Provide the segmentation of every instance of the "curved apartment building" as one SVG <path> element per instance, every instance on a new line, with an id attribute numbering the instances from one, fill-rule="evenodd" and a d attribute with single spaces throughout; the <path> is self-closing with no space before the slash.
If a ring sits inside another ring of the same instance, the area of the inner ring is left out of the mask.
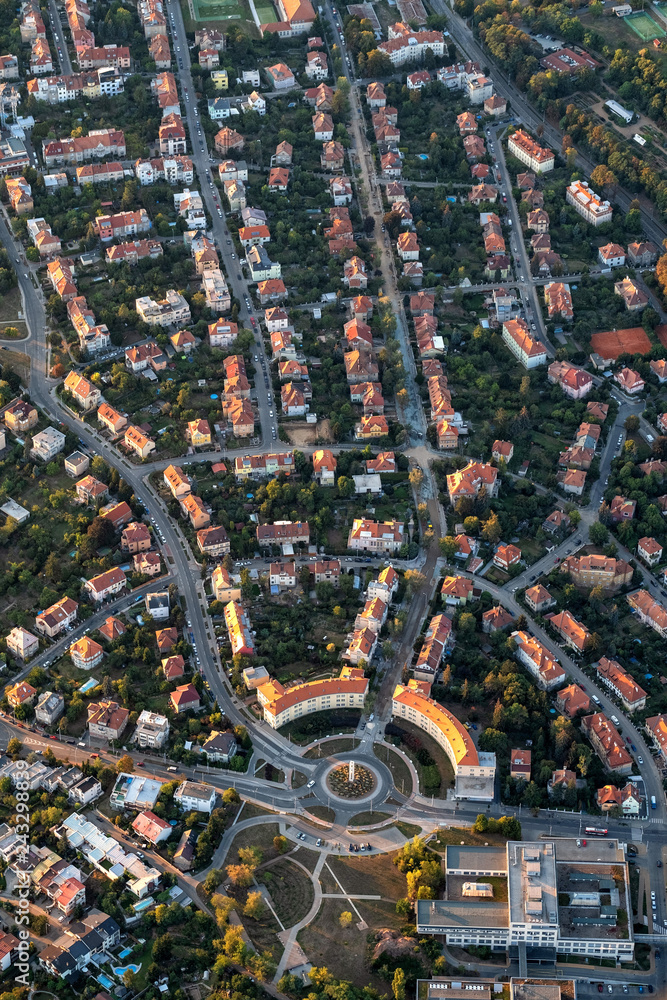
<path id="1" fill-rule="evenodd" d="M 452 763 L 456 779 L 455 793 L 457 797 L 477 801 L 493 801 L 496 767 L 496 754 L 478 751 L 469 733 L 460 721 L 441 705 L 412 688 L 399 684 L 393 692 L 392 717 L 404 719 L 426 732 L 443 748 Z"/>

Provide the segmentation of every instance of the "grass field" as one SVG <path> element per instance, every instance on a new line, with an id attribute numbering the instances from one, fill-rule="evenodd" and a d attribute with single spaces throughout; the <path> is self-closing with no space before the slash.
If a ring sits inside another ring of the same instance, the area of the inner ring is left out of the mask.
<path id="1" fill-rule="evenodd" d="M 30 367 L 30 359 L 27 355 L 18 351 L 14 351 L 9 348 L 4 348 L 0 357 L 0 362 L 4 368 L 8 368 L 16 373 L 19 377 L 23 384 L 27 386 L 29 377 Z"/>
<path id="2" fill-rule="evenodd" d="M 259 847 L 262 851 L 264 861 L 268 861 L 279 856 L 273 845 L 273 838 L 279 834 L 279 828 L 277 823 L 270 823 L 263 825 L 259 825 L 239 831 L 232 843 L 227 856 L 227 864 L 237 864 L 237 853 L 240 848 L 247 847 Z M 241 819 L 248 818 L 243 810 Z"/>
<path id="3" fill-rule="evenodd" d="M 258 880 L 262 880 L 269 890 L 274 907 L 279 918 L 285 927 L 290 927 L 302 920 L 307 914 L 314 900 L 314 888 L 312 882 L 301 869 L 285 857 L 278 862 L 257 873 Z"/>
<path id="4" fill-rule="evenodd" d="M 397 753 L 381 745 L 375 744 L 373 749 L 376 757 L 388 767 L 392 774 L 396 788 L 408 796 L 412 793 L 413 785 L 411 772 L 408 766 L 402 757 Z"/>
<path id="5" fill-rule="evenodd" d="M 244 4 L 236 0 L 192 0 L 192 4 L 196 21 L 224 20 L 237 19 L 247 19 L 248 12 Z"/>
<path id="6" fill-rule="evenodd" d="M 360 740 L 350 737 L 346 738 L 338 738 L 328 740 L 319 745 L 308 750 L 303 756 L 309 759 L 317 759 L 344 753 L 350 750 L 356 749 L 360 745 Z"/>
<path id="7" fill-rule="evenodd" d="M 393 855 L 384 855 L 332 857 L 328 864 L 345 892 L 351 892 L 364 895 L 379 895 L 384 899 L 394 902 L 405 895 L 406 886 L 405 877 L 392 862 Z"/>
<path id="8" fill-rule="evenodd" d="M 360 934 L 356 927 L 356 914 L 352 924 L 346 929 L 340 928 L 339 915 L 350 907 L 343 899 L 324 899 L 315 920 L 298 934 L 298 941 L 314 966 L 327 968 L 333 976 L 352 983 L 360 989 L 370 985 L 382 995 L 388 994 L 388 985 L 386 981 L 370 972 L 367 967 L 365 957 L 365 944 L 361 947 Z M 370 907 L 365 904 L 356 903 L 358 910 L 369 925 L 369 932 L 387 926 L 400 926 L 391 904 Z"/>
<path id="9" fill-rule="evenodd" d="M 371 825 L 382 822 L 391 818 L 391 814 L 384 812 L 374 812 L 366 811 L 358 813 L 351 818 L 348 823 L 348 827 L 358 827 Z"/>
<path id="10" fill-rule="evenodd" d="M 324 822 L 333 823 L 335 816 L 335 811 L 327 806 L 319 805 L 314 805 L 312 806 L 306 805 L 307 811 L 312 815 Z"/>

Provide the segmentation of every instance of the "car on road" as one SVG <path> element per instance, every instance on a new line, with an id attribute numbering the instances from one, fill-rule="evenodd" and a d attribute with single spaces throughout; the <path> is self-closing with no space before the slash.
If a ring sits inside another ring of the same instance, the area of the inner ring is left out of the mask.
<path id="1" fill-rule="evenodd" d="M 315 780 L 311 780 L 307 785 L 307 788 L 310 788 L 314 787 L 315 783 Z"/>
<path id="2" fill-rule="evenodd" d="M 602 993 L 603 991 L 603 986 L 600 982 L 597 987 L 598 991 L 598 992 Z"/>
<path id="3" fill-rule="evenodd" d="M 639 765 L 643 765 L 644 761 L 642 756 L 638 756 L 637 759 L 637 761 Z"/>
<path id="4" fill-rule="evenodd" d="M 661 860 L 658 860 L 657 862 L 657 866 L 658 868 L 662 868 L 663 866 L 663 864 Z"/>

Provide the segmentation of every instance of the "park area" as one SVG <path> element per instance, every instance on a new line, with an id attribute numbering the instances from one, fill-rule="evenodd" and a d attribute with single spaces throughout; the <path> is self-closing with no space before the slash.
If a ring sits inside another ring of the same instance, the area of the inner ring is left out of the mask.
<path id="1" fill-rule="evenodd" d="M 624 353 L 635 354 L 645 354 L 650 352 L 652 347 L 649 337 L 642 327 L 634 327 L 629 329 L 608 331 L 596 333 L 591 336 L 591 348 L 605 359 L 614 360 Z"/>

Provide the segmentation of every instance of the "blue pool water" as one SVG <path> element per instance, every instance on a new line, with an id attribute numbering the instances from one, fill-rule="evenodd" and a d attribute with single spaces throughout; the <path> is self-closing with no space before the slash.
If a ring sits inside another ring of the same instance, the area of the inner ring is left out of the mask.
<path id="1" fill-rule="evenodd" d="M 83 686 L 79 689 L 80 693 L 86 693 L 99 685 L 99 681 L 93 678 L 88 679 Z"/>
<path id="2" fill-rule="evenodd" d="M 153 902 L 152 898 L 148 898 L 134 905 L 134 909 L 137 913 L 141 912 L 145 910 L 151 906 Z"/>
<path id="3" fill-rule="evenodd" d="M 97 978 L 98 982 L 102 985 L 108 990 L 112 989 L 114 985 L 112 981 L 104 974 L 100 973 Z"/>
<path id="4" fill-rule="evenodd" d="M 125 948 L 124 950 L 120 952 L 118 956 L 119 960 L 122 960 L 126 958 L 133 953 L 131 948 Z"/>
<path id="5" fill-rule="evenodd" d="M 117 967 L 113 969 L 114 974 L 120 977 L 128 970 L 132 970 L 136 974 L 138 974 L 141 968 L 141 963 L 137 964 L 130 964 L 121 967 Z"/>

